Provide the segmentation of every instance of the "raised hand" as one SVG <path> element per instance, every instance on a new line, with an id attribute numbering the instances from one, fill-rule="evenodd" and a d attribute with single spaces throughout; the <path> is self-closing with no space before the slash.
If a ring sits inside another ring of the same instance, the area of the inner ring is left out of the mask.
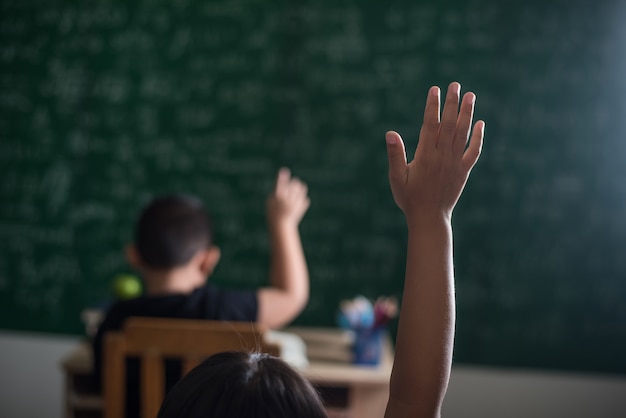
<path id="1" fill-rule="evenodd" d="M 450 219 L 453 209 L 459 198 L 472 168 L 477 161 L 481 151 L 485 122 L 478 121 L 471 132 L 471 138 L 468 146 L 476 96 L 471 92 L 465 94 L 459 110 L 460 84 L 454 81 L 449 86 L 442 116 L 440 118 L 440 91 L 438 87 L 433 87 L 429 90 L 418 145 L 413 159 L 408 165 L 403 141 L 398 133 L 393 131 L 387 132 L 386 136 L 389 165 L 389 179 L 395 202 L 403 211 L 407 217 L 437 215 Z"/>
<path id="2" fill-rule="evenodd" d="M 305 183 L 297 178 L 292 178 L 289 168 L 281 168 L 278 173 L 274 189 L 267 200 L 267 209 L 268 221 L 271 223 L 286 222 L 290 222 L 298 225 L 304 215 L 310 206 L 310 200 L 308 197 L 308 189 Z"/>
<path id="3" fill-rule="evenodd" d="M 298 226 L 302 218 L 310 206 L 307 186 L 297 178 L 292 178 L 289 169 L 281 168 L 278 173 L 274 189 L 267 200 L 267 211 L 271 250 L 270 271 L 270 287 L 259 289 L 258 296 L 259 304 L 257 322 L 271 329 L 279 328 L 292 321 L 295 317 L 307 305 L 309 294 L 309 275 Z"/>
<path id="4" fill-rule="evenodd" d="M 460 88 L 459 83 L 450 83 L 443 112 L 440 117 L 440 89 L 434 86 L 429 91 L 418 145 L 413 160 L 407 164 L 404 144 L 399 134 L 392 131 L 386 134 L 389 163 L 389 179 L 395 201 L 406 215 L 408 234 L 405 280 L 396 343 L 396 350 L 390 386 L 390 396 L 385 418 L 440 418 L 443 400 L 447 389 L 452 363 L 455 323 L 455 301 L 453 255 L 452 213 L 470 173 L 480 154 L 485 124 L 480 120 L 471 130 L 475 98 L 473 93 L 465 94 L 459 110 Z"/>

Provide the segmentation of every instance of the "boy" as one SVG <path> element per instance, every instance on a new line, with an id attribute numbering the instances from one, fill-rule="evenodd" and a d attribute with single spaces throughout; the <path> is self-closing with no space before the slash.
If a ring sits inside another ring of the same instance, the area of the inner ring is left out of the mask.
<path id="1" fill-rule="evenodd" d="M 274 189 L 267 201 L 267 215 L 271 243 L 270 286 L 256 290 L 237 291 L 220 289 L 206 282 L 220 259 L 220 250 L 212 242 L 211 222 L 201 202 L 194 197 L 177 195 L 157 198 L 143 211 L 136 225 L 134 243 L 126 248 L 127 261 L 141 274 L 145 284 L 146 294 L 139 298 L 116 303 L 109 310 L 94 339 L 94 365 L 96 384 L 101 382 L 103 339 L 107 332 L 121 329 L 126 319 L 132 316 L 140 316 L 256 322 L 267 328 L 279 328 L 294 319 L 306 305 L 309 295 L 309 277 L 298 228 L 300 222 L 310 205 L 306 184 L 291 176 L 289 170 L 284 168 L 279 171 Z M 138 415 L 138 374 L 136 361 L 129 366 L 127 417 Z M 173 363 L 167 365 L 168 387 L 180 376 L 180 365 Z"/>

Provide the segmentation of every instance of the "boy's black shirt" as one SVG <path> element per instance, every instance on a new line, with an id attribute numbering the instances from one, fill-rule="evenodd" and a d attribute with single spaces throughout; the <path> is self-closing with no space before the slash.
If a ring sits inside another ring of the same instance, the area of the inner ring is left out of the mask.
<path id="1" fill-rule="evenodd" d="M 103 337 L 106 332 L 120 330 L 126 319 L 131 316 L 238 321 L 246 321 L 255 322 L 257 318 L 258 303 L 256 290 L 224 290 L 210 284 L 199 288 L 188 294 L 178 294 L 158 296 L 144 296 L 134 299 L 118 302 L 111 306 L 98 330 L 93 342 L 94 364 L 94 382 L 97 387 L 101 385 Z M 127 365 L 127 418 L 133 418 L 139 416 L 139 365 L 137 360 L 128 360 Z M 174 361 L 166 361 L 166 378 L 168 391 L 180 378 L 180 362 Z"/>

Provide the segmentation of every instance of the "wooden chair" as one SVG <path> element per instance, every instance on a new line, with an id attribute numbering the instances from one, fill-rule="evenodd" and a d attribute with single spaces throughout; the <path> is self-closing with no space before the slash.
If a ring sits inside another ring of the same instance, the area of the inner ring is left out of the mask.
<path id="1" fill-rule="evenodd" d="M 141 395 L 140 418 L 155 418 L 164 398 L 165 382 L 164 358 L 181 358 L 184 375 L 206 358 L 217 353 L 227 351 L 259 351 L 279 356 L 279 346 L 265 343 L 263 339 L 263 330 L 253 323 L 135 317 L 128 319 L 121 332 L 109 333 L 105 336 L 103 378 L 104 411 L 103 418 L 119 418 L 125 415 L 126 378 L 126 357 L 136 357 L 140 358 L 140 390 Z"/>

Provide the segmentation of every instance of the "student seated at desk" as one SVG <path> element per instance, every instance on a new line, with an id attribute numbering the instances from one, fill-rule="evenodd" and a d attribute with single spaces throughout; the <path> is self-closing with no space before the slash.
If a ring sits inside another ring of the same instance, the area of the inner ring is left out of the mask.
<path id="1" fill-rule="evenodd" d="M 443 112 L 440 119 L 440 95 L 438 87 L 431 88 L 427 98 L 424 119 L 416 152 L 412 161 L 408 165 L 402 139 L 395 131 L 386 134 L 390 184 L 395 201 L 405 214 L 408 232 L 406 275 L 396 345 L 395 359 L 390 384 L 390 393 L 385 418 L 439 418 L 451 368 L 455 320 L 451 216 L 472 168 L 479 158 L 485 124 L 481 121 L 471 128 L 475 97 L 471 92 L 464 95 L 459 112 L 460 84 L 453 83 L 449 86 Z M 222 353 L 211 357 L 184 377 L 168 394 L 158 414 L 158 418 L 324 418 L 326 414 L 317 395 L 309 383 L 280 359 L 260 354 Z"/>
<path id="2" fill-rule="evenodd" d="M 310 204 L 305 183 L 291 176 L 288 169 L 279 170 L 274 190 L 267 199 L 267 215 L 271 242 L 270 287 L 236 291 L 219 288 L 206 282 L 220 259 L 220 250 L 213 244 L 211 224 L 208 214 L 200 201 L 194 197 L 178 195 L 156 198 L 141 214 L 136 225 L 134 243 L 127 248 L 127 259 L 142 275 L 146 291 L 144 296 L 114 304 L 108 311 L 94 339 L 94 375 L 96 386 L 101 384 L 103 364 L 103 339 L 107 332 L 121 329 L 126 319 L 135 316 L 239 321 L 255 322 L 267 328 L 279 328 L 294 319 L 306 305 L 309 295 L 309 277 L 298 228 L 300 222 Z M 138 363 L 128 362 L 127 418 L 138 416 L 139 404 Z M 169 361 L 167 368 L 168 388 L 180 377 L 180 365 Z"/>

